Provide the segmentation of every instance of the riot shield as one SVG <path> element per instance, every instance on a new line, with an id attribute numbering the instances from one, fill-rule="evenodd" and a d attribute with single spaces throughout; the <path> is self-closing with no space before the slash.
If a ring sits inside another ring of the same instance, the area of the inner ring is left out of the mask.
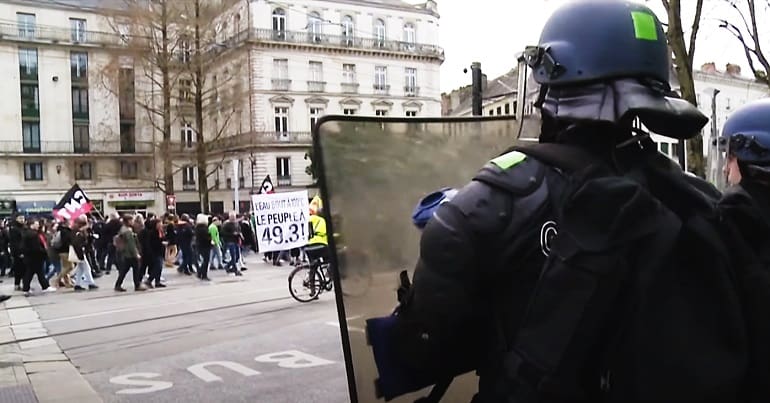
<path id="1" fill-rule="evenodd" d="M 412 225 L 412 211 L 420 199 L 440 188 L 464 186 L 485 163 L 516 143 L 518 137 L 533 141 L 540 127 L 532 121 L 522 131 L 517 120 L 509 118 L 405 119 L 382 119 L 342 116 L 326 116 L 319 122 L 314 133 L 314 164 L 320 175 L 320 183 L 329 230 L 334 234 L 329 244 L 336 253 L 333 259 L 340 276 L 335 276 L 335 288 L 352 402 L 384 401 L 378 394 L 375 381 L 380 376 L 364 329 L 367 319 L 388 316 L 397 304 L 396 291 L 401 270 L 408 270 L 411 279 L 419 251 L 420 231 Z M 477 377 L 472 373 L 455 378 L 442 401 L 468 402 L 477 390 Z M 412 402 L 428 393 L 430 387 L 395 398 L 394 402 Z"/>

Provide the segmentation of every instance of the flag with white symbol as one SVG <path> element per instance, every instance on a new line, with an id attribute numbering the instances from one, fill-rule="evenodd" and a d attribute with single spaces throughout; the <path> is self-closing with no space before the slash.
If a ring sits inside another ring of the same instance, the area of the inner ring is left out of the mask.
<path id="1" fill-rule="evenodd" d="M 263 181 L 261 186 L 260 189 L 259 194 L 269 194 L 274 193 L 274 187 L 271 180 L 269 175 L 267 175 Z"/>

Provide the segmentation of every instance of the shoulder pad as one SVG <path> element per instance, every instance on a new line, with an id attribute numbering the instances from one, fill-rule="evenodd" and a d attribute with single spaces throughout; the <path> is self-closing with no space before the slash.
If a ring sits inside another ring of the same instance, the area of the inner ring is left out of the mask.
<path id="1" fill-rule="evenodd" d="M 477 174 L 473 179 L 479 181 L 517 195 L 526 195 L 530 194 L 538 188 L 542 182 L 545 174 L 545 165 L 536 159 L 529 157 L 525 154 L 518 151 L 513 151 L 496 158 L 487 163 Z"/>

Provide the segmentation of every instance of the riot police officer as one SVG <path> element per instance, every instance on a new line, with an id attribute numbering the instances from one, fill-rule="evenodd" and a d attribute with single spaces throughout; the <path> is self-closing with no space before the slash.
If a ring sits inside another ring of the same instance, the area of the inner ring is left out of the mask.
<path id="1" fill-rule="evenodd" d="M 421 238 L 420 253 L 412 285 L 405 300 L 401 302 L 400 335 L 420 334 L 416 341 L 400 339 L 401 357 L 407 357 L 424 372 L 435 371 L 450 376 L 475 367 L 479 376 L 479 389 L 475 402 L 511 402 L 509 369 L 506 365 L 506 351 L 514 342 L 529 300 L 558 229 L 550 196 L 564 185 L 566 179 L 559 170 L 523 152 L 514 151 L 491 160 L 474 180 L 461 189 L 450 201 L 441 205 L 426 225 Z M 669 85 L 670 53 L 661 23 L 650 8 L 628 0 L 595 0 L 569 3 L 557 9 L 544 26 L 538 46 L 526 49 L 525 56 L 535 80 L 541 85 L 539 98 L 535 105 L 542 114 L 540 142 L 575 145 L 623 174 L 632 165 L 657 152 L 653 142 L 633 128 L 635 118 L 654 132 L 668 137 L 684 139 L 694 137 L 709 120 L 693 106 L 674 96 Z M 700 179 L 687 177 L 692 187 L 716 192 Z M 684 175 L 671 163 L 670 171 Z M 506 183 L 507 190 L 491 183 Z M 484 175 L 490 180 L 477 180 Z"/>

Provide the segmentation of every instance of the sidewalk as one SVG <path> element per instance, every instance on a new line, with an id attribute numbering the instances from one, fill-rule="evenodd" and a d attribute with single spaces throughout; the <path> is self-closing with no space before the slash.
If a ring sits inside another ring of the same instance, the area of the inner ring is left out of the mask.
<path id="1" fill-rule="evenodd" d="M 54 339 L 46 336 L 47 332 L 34 309 L 25 296 L 16 295 L 3 304 L 5 309 L 0 312 L 0 402 L 17 403 L 63 403 L 67 402 L 90 403 L 102 402 L 102 400 L 63 353 Z M 31 341 L 15 343 L 17 340 L 32 337 L 44 337 Z"/>

